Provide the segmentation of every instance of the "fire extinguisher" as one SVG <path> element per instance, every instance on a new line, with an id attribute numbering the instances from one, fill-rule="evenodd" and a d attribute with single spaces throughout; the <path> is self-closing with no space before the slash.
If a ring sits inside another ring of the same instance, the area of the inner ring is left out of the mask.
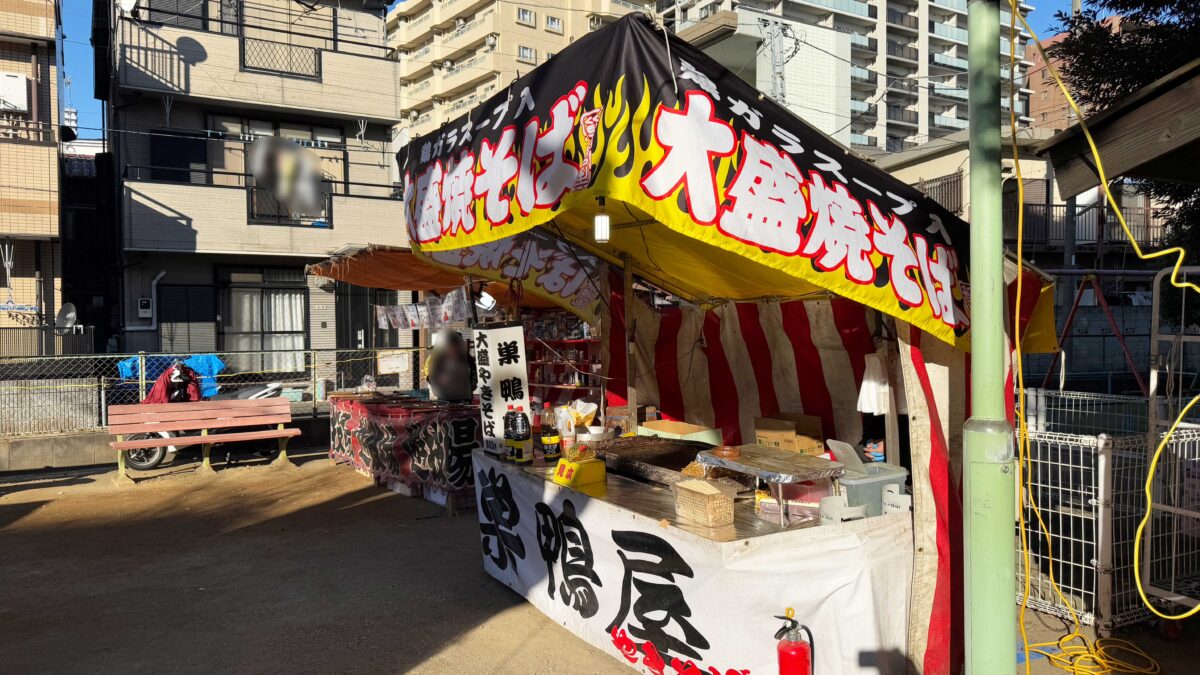
<path id="1" fill-rule="evenodd" d="M 786 616 L 775 616 L 786 622 L 775 634 L 775 639 L 779 641 L 777 647 L 779 675 L 813 675 L 815 660 L 815 642 L 810 629 L 794 620 L 794 611 L 791 607 L 786 609 Z M 808 637 L 806 642 L 802 637 L 802 631 Z"/>

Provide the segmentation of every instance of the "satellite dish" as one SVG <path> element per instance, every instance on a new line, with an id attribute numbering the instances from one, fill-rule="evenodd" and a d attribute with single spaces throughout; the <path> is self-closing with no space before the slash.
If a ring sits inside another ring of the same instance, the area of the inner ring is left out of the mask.
<path id="1" fill-rule="evenodd" d="M 122 12 L 126 14 L 132 14 L 135 10 L 139 0 L 119 0 L 119 6 Z"/>
<path id="2" fill-rule="evenodd" d="M 494 48 L 497 43 L 497 39 L 495 35 L 488 35 L 485 39 L 485 43 L 488 48 Z"/>
<path id="3" fill-rule="evenodd" d="M 63 335 L 71 331 L 76 324 L 77 320 L 77 310 L 73 303 L 68 302 L 63 304 L 57 314 L 55 321 L 55 333 L 59 335 Z"/>

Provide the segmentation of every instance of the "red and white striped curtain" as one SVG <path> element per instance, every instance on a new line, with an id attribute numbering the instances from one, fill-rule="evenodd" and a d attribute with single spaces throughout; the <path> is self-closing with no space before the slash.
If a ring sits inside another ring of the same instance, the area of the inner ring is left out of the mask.
<path id="1" fill-rule="evenodd" d="M 726 443 L 753 442 L 755 417 L 768 417 L 784 411 L 821 417 L 825 437 L 858 443 L 863 433 L 857 400 L 868 354 L 876 353 L 877 314 L 854 302 L 837 298 L 828 300 L 724 304 L 712 310 L 684 307 L 651 308 L 642 302 L 633 303 L 635 373 L 638 404 L 655 405 L 664 417 L 721 429 Z M 956 673 L 962 665 L 962 427 L 969 413 L 969 355 L 904 323 L 895 321 L 909 422 L 914 504 L 915 567 L 909 613 L 909 657 L 916 671 L 934 675 Z M 618 290 L 612 294 L 604 330 L 608 405 L 626 405 L 625 311 Z"/>

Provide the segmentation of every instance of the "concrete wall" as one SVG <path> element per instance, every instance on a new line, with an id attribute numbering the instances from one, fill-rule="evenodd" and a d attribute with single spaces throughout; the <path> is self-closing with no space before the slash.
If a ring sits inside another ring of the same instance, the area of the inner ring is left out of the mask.
<path id="1" fill-rule="evenodd" d="M 55 10 L 55 0 L 0 0 L 0 32 L 10 33 L 45 39 L 53 39 L 56 31 Z"/>

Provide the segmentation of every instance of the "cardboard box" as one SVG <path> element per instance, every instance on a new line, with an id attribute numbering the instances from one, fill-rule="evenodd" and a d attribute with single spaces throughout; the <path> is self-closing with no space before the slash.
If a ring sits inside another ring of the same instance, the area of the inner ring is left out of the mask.
<path id="1" fill-rule="evenodd" d="M 639 425 L 637 429 L 639 435 L 703 442 L 715 446 L 720 446 L 723 442 L 721 430 L 683 422 L 662 420 L 652 420 Z"/>
<path id="2" fill-rule="evenodd" d="M 791 413 L 781 413 L 775 418 L 755 418 L 756 443 L 814 456 L 822 454 L 826 451 L 820 417 Z"/>

